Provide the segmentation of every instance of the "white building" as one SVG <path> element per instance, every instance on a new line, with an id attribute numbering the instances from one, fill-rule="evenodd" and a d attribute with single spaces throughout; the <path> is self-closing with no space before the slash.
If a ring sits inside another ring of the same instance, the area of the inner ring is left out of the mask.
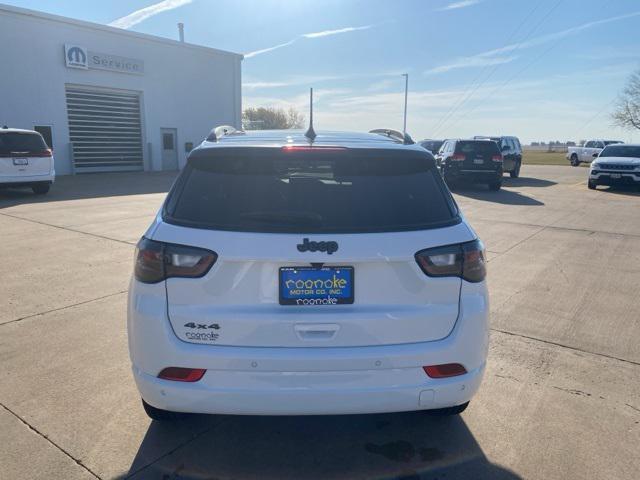
<path id="1" fill-rule="evenodd" d="M 198 145 L 214 126 L 225 124 L 241 127 L 241 67 L 242 55 L 101 25 L 0 4 L 0 126 L 40 130 L 53 148 L 58 174 L 98 171 L 178 169 L 183 166 L 191 144 Z"/>

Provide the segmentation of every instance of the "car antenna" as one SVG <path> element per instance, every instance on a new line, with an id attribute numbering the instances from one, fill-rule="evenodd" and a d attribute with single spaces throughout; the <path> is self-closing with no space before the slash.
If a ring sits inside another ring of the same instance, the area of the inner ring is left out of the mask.
<path id="1" fill-rule="evenodd" d="M 307 130 L 303 136 L 307 137 L 312 143 L 316 137 L 316 134 L 313 127 L 313 88 L 310 88 L 310 117 L 309 126 Z"/>

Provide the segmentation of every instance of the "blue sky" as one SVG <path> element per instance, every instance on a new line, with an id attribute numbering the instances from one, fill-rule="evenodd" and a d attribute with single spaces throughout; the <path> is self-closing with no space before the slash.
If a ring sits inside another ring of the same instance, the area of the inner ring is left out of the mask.
<path id="1" fill-rule="evenodd" d="M 606 137 L 640 141 L 640 132 L 635 134 L 612 127 L 609 115 L 617 94 L 623 87 L 630 73 L 640 67 L 640 2 L 633 0 L 388 0 L 236 0 L 229 2 L 202 0 L 113 0 L 109 2 L 16 0 L 9 4 L 105 24 L 112 23 L 131 30 L 172 38 L 177 36 L 176 22 L 185 22 L 186 41 L 247 54 L 243 64 L 243 106 L 295 107 L 306 113 L 309 86 L 316 88 L 315 124 L 318 129 L 364 130 L 379 127 L 402 128 L 404 71 L 410 74 L 408 130 L 415 138 L 461 137 L 476 134 L 513 134 L 525 142 Z"/>

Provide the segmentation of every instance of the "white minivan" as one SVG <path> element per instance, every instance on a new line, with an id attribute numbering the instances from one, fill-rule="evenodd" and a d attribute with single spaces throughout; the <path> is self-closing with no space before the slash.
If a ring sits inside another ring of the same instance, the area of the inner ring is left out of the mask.
<path id="1" fill-rule="evenodd" d="M 319 133 L 310 140 L 300 131 L 215 134 L 190 153 L 187 164 L 172 187 L 159 213 L 137 245 L 128 303 L 128 334 L 133 373 L 147 414 L 156 421 L 179 417 L 176 413 L 276 415 L 340 414 L 426 410 L 455 415 L 463 411 L 481 383 L 488 350 L 488 305 L 484 247 L 459 210 L 436 167 L 433 156 L 423 148 L 380 134 Z"/>
<path id="2" fill-rule="evenodd" d="M 26 130 L 3 127 L 0 131 L 0 187 L 21 186 L 31 187 L 35 194 L 44 194 L 48 192 L 55 179 L 54 157 L 51 150 L 46 144 L 41 134 L 32 130 Z"/>

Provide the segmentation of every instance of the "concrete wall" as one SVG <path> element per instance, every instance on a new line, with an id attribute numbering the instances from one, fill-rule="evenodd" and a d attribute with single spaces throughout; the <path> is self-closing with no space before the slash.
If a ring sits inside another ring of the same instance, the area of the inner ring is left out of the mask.
<path id="1" fill-rule="evenodd" d="M 65 84 L 84 85 L 136 91 L 141 92 L 141 103 L 145 170 L 161 170 L 160 143 L 160 128 L 176 128 L 179 162 L 181 168 L 186 160 L 185 142 L 199 143 L 214 126 L 224 124 L 241 126 L 241 56 L 230 53 L 51 15 L 0 5 L 0 125 L 31 129 L 35 125 L 52 125 L 57 174 L 72 174 L 69 150 L 69 136 L 65 94 Z M 99 70 L 83 70 L 66 68 L 64 56 L 64 43 L 84 46 L 91 51 L 144 60 L 144 75 L 137 75 Z M 152 160 L 148 158 L 147 141 L 152 144 Z"/>

